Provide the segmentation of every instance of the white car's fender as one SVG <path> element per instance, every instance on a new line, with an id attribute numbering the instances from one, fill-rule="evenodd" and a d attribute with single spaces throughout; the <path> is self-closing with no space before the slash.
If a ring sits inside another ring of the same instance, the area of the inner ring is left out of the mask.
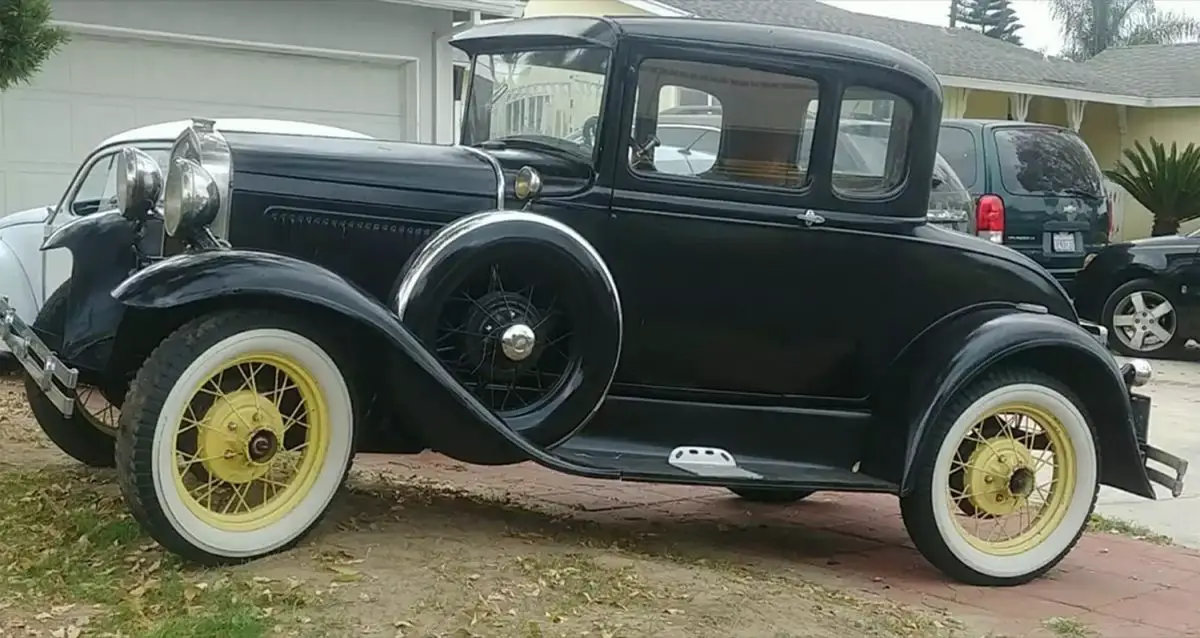
<path id="1" fill-rule="evenodd" d="M 14 251 L 3 237 L 6 233 L 0 232 L 0 295 L 8 297 L 9 303 L 21 319 L 28 324 L 32 324 L 39 311 L 39 304 L 34 288 L 34 282 L 30 279 L 24 266 Z M 0 341 L 0 353 L 8 353 L 8 347 Z"/>

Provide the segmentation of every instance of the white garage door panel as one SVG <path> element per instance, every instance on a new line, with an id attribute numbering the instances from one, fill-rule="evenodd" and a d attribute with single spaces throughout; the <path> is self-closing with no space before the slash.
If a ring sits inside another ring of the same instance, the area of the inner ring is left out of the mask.
<path id="1" fill-rule="evenodd" d="M 68 46 L 48 62 L 34 84 L 5 92 L 0 99 L 0 214 L 56 201 L 85 155 L 105 137 L 137 126 L 192 117 L 257 117 L 301 120 L 356 130 L 385 139 L 407 139 L 410 128 L 405 92 L 409 67 L 401 63 L 363 62 L 182 44 L 104 38 L 76 35 Z"/>

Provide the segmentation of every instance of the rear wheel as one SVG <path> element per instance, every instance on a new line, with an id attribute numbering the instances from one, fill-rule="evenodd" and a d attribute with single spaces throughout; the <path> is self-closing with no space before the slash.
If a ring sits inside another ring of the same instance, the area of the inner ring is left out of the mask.
<path id="1" fill-rule="evenodd" d="M 206 564 L 243 561 L 285 550 L 301 540 L 318 523 L 345 478 L 354 452 L 355 409 L 349 384 L 320 331 L 288 314 L 253 311 L 225 311 L 191 321 L 166 338 L 142 365 L 125 402 L 117 444 L 118 482 L 135 518 L 156 541 L 186 559 Z"/>
<path id="2" fill-rule="evenodd" d="M 1174 357 L 1182 353 L 1188 338 L 1179 328 L 1177 306 L 1171 293 L 1152 279 L 1141 278 L 1124 283 L 1113 291 L 1105 302 L 1102 312 L 1102 323 L 1109 331 L 1109 345 L 1120 354 L 1135 357 Z"/>
<path id="3" fill-rule="evenodd" d="M 743 499 L 752 502 L 761 503 L 784 504 L 797 502 L 805 499 L 816 492 L 812 490 L 799 490 L 752 488 L 729 488 L 731 492 Z"/>
<path id="4" fill-rule="evenodd" d="M 83 383 L 76 387 L 77 399 L 72 416 L 65 417 L 45 394 L 31 376 L 23 372 L 26 395 L 31 411 L 44 433 L 61 451 L 87 466 L 106 468 L 114 466 L 115 439 L 119 410 L 94 386 Z M 49 296 L 39 312 L 34 324 L 35 329 L 52 350 L 61 350 L 70 286 L 69 280 Z"/>
<path id="5" fill-rule="evenodd" d="M 1031 370 L 1007 370 L 988 374 L 955 396 L 922 438 L 914 461 L 912 490 L 900 499 L 903 520 L 915 545 L 929 561 L 953 578 L 972 585 L 1016 585 L 1035 579 L 1059 563 L 1076 544 L 1094 507 L 1098 488 L 1098 449 L 1082 403 L 1061 382 Z"/>

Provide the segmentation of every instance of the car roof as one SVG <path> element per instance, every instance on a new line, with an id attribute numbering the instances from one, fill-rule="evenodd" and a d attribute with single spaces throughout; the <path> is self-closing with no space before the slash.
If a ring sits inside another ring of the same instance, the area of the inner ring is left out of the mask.
<path id="1" fill-rule="evenodd" d="M 1034 122 L 1011 120 L 966 118 L 950 118 L 942 120 L 942 126 L 949 125 L 978 130 L 1004 128 L 1042 129 L 1059 132 L 1074 132 L 1068 128 L 1051 124 Z"/>
<path id="2" fill-rule="evenodd" d="M 931 68 L 910 54 L 888 45 L 856 36 L 783 26 L 691 18 L 624 16 L 588 17 L 584 16 L 542 16 L 477 26 L 454 36 L 450 43 L 469 55 L 510 50 L 514 45 L 547 48 L 567 46 L 596 46 L 613 48 L 621 38 L 631 37 L 647 41 L 688 41 L 708 47 L 717 46 L 773 49 L 781 52 L 813 55 L 872 64 L 904 74 L 940 93 L 940 82 Z"/>
<path id="3" fill-rule="evenodd" d="M 286 120 L 242 118 L 215 119 L 215 129 L 220 130 L 253 133 L 287 134 L 366 139 L 371 139 L 368 135 L 346 129 L 310 123 Z M 98 145 L 97 149 L 113 145 L 134 142 L 161 141 L 173 141 L 187 128 L 192 124 L 192 120 L 178 120 L 139 127 L 111 136 Z"/>

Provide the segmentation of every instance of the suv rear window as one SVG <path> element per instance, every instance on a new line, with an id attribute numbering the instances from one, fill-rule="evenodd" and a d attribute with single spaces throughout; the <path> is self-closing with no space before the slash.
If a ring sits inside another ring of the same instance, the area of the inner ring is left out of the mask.
<path id="1" fill-rule="evenodd" d="M 1067 131 L 1039 128 L 1005 128 L 994 131 L 998 151 L 1002 184 L 1008 192 L 1014 194 L 1083 194 L 1098 198 L 1103 197 L 1102 176 L 1097 163 L 1089 148 L 1078 136 Z"/>
<path id="2" fill-rule="evenodd" d="M 963 184 L 967 189 L 975 184 L 977 168 L 977 153 L 975 139 L 971 132 L 960 128 L 944 127 L 940 130 L 938 142 L 938 152 L 947 161 Z"/>

